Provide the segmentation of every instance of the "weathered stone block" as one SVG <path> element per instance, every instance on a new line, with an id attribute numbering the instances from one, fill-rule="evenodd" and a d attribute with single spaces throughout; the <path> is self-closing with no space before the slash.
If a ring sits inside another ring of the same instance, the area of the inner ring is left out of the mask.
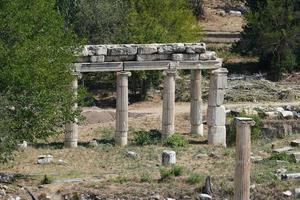
<path id="1" fill-rule="evenodd" d="M 199 54 L 172 54 L 172 60 L 175 61 L 195 61 L 199 60 Z"/>
<path id="2" fill-rule="evenodd" d="M 191 54 L 200 53 L 204 53 L 206 50 L 206 45 L 204 43 L 201 43 L 197 44 L 185 44 L 186 48 L 186 53 Z"/>
<path id="3" fill-rule="evenodd" d="M 171 60 L 171 55 L 165 54 L 154 54 L 150 55 L 137 55 L 137 61 L 152 61 L 167 60 Z"/>
<path id="4" fill-rule="evenodd" d="M 95 55 L 95 49 L 93 45 L 86 45 L 84 48 L 83 53 L 82 51 L 83 56 L 90 56 Z"/>
<path id="5" fill-rule="evenodd" d="M 208 102 L 208 106 L 216 106 L 214 107 L 221 106 L 224 102 L 225 90 L 221 89 L 211 89 L 209 92 Z"/>
<path id="6" fill-rule="evenodd" d="M 210 126 L 224 126 L 226 122 L 226 117 L 225 108 L 224 106 L 214 107 L 209 106 L 208 108 L 207 115 L 207 124 Z"/>
<path id="7" fill-rule="evenodd" d="M 219 145 L 226 146 L 226 127 L 224 126 L 210 126 L 208 130 L 208 144 Z"/>
<path id="8" fill-rule="evenodd" d="M 227 80 L 228 79 L 227 74 L 228 73 L 227 69 L 223 68 L 222 68 L 212 71 L 212 73 L 210 77 L 210 89 L 227 89 L 228 85 Z"/>
<path id="9" fill-rule="evenodd" d="M 118 56 L 105 56 L 105 62 L 117 62 L 128 61 L 132 61 L 136 60 L 136 56 L 134 55 L 120 55 Z"/>
<path id="10" fill-rule="evenodd" d="M 174 46 L 172 45 L 160 45 L 158 48 L 158 53 L 161 54 L 172 54 L 174 51 Z"/>
<path id="11" fill-rule="evenodd" d="M 37 163 L 40 164 L 49 164 L 53 162 L 53 156 L 51 155 L 40 155 L 37 160 Z"/>
<path id="12" fill-rule="evenodd" d="M 150 54 L 154 54 L 158 52 L 158 46 L 156 45 L 141 45 L 143 46 L 139 46 L 138 49 L 138 54 L 148 55 Z"/>
<path id="13" fill-rule="evenodd" d="M 205 60 L 203 61 L 210 60 L 216 60 L 217 58 L 217 56 L 215 52 L 213 51 L 207 51 L 204 53 L 200 54 L 200 60 Z"/>
<path id="14" fill-rule="evenodd" d="M 176 152 L 174 151 L 168 150 L 164 150 L 162 154 L 162 165 L 166 166 L 171 165 L 177 164 L 176 163 Z"/>
<path id="15" fill-rule="evenodd" d="M 101 55 L 107 55 L 107 47 L 104 45 L 97 45 L 95 51 L 96 55 L 100 56 Z"/>
<path id="16" fill-rule="evenodd" d="M 137 46 L 129 45 L 125 45 L 123 46 L 119 46 L 111 48 L 108 48 L 108 55 L 113 56 L 130 55 L 136 55 L 137 53 Z"/>
<path id="17" fill-rule="evenodd" d="M 101 56 L 92 56 L 90 57 L 90 61 L 91 63 L 95 63 L 104 62 L 105 60 L 105 56 L 103 55 L 99 55 Z"/>
<path id="18" fill-rule="evenodd" d="M 173 45 L 174 52 L 172 53 L 185 53 L 186 49 L 186 46 L 182 43 L 175 43 L 177 44 L 173 44 Z"/>

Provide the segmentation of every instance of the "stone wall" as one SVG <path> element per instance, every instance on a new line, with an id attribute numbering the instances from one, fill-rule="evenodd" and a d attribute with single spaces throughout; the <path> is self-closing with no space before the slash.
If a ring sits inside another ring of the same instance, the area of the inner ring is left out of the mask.
<path id="1" fill-rule="evenodd" d="M 109 45 L 89 45 L 85 46 L 83 52 L 79 56 L 78 63 L 91 63 L 112 62 L 135 61 L 159 61 L 163 60 L 178 61 L 200 61 L 217 60 L 216 53 L 211 51 L 206 51 L 206 45 L 203 43 L 174 43 L 172 44 L 131 44 Z"/>

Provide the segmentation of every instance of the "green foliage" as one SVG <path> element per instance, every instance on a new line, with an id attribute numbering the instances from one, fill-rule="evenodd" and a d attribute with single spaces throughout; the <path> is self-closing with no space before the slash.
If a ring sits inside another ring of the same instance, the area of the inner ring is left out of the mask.
<path id="1" fill-rule="evenodd" d="M 159 143 L 161 139 L 161 133 L 157 130 L 150 130 L 149 132 L 144 130 L 142 130 L 134 132 L 134 139 L 133 139 L 135 144 L 138 145 L 142 146 L 146 145 L 150 145 Z"/>
<path id="2" fill-rule="evenodd" d="M 186 181 L 187 183 L 192 185 L 201 183 L 202 181 L 203 183 L 204 178 L 203 176 L 197 173 L 191 173 L 187 179 Z"/>
<path id="3" fill-rule="evenodd" d="M 248 115 L 241 113 L 238 117 L 252 118 L 255 122 L 255 125 L 251 127 L 251 140 L 254 141 L 258 140 L 259 139 L 261 135 L 261 131 L 263 124 L 262 119 L 257 115 Z M 227 118 L 229 122 L 229 125 L 226 126 L 226 140 L 229 145 L 231 145 L 235 144 L 236 138 L 236 126 L 234 122 L 234 117 L 232 116 L 228 116 Z"/>
<path id="4" fill-rule="evenodd" d="M 183 167 L 175 165 L 174 165 L 170 168 L 172 169 L 164 168 L 160 168 L 161 181 L 162 180 L 164 180 L 169 179 L 174 176 L 177 177 L 182 175 L 183 173 Z"/>
<path id="5" fill-rule="evenodd" d="M 53 182 L 53 179 L 49 177 L 46 175 L 45 174 L 42 180 L 41 181 L 42 186 L 43 185 L 50 184 Z"/>
<path id="6" fill-rule="evenodd" d="M 31 142 L 41 139 L 46 139 L 50 136 L 60 133 L 65 123 L 72 121 L 77 114 L 78 116 L 78 111 L 72 109 L 75 99 L 71 89 L 71 84 L 73 77 L 70 69 L 70 65 L 74 60 L 75 43 L 78 42 L 74 34 L 65 28 L 63 18 L 56 13 L 54 0 L 45 0 L 27 1 L 17 0 L 1 2 L 0 23 L 0 103 L 1 114 L 0 119 L 0 159 L 6 159 L 16 147 L 18 142 L 25 140 Z"/>
<path id="7" fill-rule="evenodd" d="M 150 183 L 152 180 L 151 176 L 147 173 L 143 173 L 145 174 L 142 174 L 140 181 L 142 182 L 146 182 Z"/>
<path id="8" fill-rule="evenodd" d="M 177 133 L 174 134 L 166 139 L 164 142 L 165 145 L 173 148 L 180 147 L 186 147 L 188 145 L 188 141 L 181 135 Z"/>
<path id="9" fill-rule="evenodd" d="M 295 158 L 292 154 L 287 154 L 286 152 L 282 152 L 280 153 L 274 153 L 271 155 L 272 156 L 267 159 L 270 160 L 278 160 L 285 161 L 291 163 L 296 163 L 296 159 Z"/>
<path id="10" fill-rule="evenodd" d="M 300 2 L 296 0 L 270 0 L 256 1 L 248 0 L 247 3 L 250 8 L 250 12 L 246 16 L 247 24 L 242 35 L 242 40 L 237 44 L 236 51 L 259 56 L 261 65 L 270 72 L 271 77 L 275 80 L 279 80 L 283 72 L 290 72 L 299 68 L 300 61 L 299 63 L 300 35 Z"/>

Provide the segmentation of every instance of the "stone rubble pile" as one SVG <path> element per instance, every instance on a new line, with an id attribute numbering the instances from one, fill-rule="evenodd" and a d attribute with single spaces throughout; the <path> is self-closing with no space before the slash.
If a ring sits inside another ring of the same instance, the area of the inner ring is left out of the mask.
<path id="1" fill-rule="evenodd" d="M 217 59 L 216 53 L 212 51 L 206 51 L 206 45 L 203 43 L 174 43 L 170 44 L 131 44 L 109 45 L 86 45 L 77 62 L 81 63 L 92 62 L 90 63 L 112 62 L 135 61 L 158 61 L 162 60 L 181 61 L 196 61 L 203 60 L 201 61 L 213 60 Z"/>

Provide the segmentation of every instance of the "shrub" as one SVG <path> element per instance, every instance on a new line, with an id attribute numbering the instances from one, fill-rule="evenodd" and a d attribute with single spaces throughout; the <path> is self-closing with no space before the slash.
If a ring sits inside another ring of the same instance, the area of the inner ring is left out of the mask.
<path id="1" fill-rule="evenodd" d="M 197 184 L 198 184 L 203 181 L 203 176 L 199 174 L 195 173 L 191 173 L 193 174 L 190 174 L 186 181 L 187 183 L 192 185 Z"/>
<path id="2" fill-rule="evenodd" d="M 177 176 L 181 176 L 183 173 L 183 167 L 182 166 L 174 165 L 173 167 L 172 165 L 171 172 L 172 174 L 177 177 Z"/>
<path id="3" fill-rule="evenodd" d="M 287 154 L 286 152 L 281 152 L 283 153 L 274 153 L 271 155 L 272 156 L 267 159 L 270 160 L 278 160 L 285 161 L 291 163 L 296 163 L 296 161 L 295 157 L 291 154 Z"/>
<path id="4" fill-rule="evenodd" d="M 182 175 L 183 174 L 183 170 L 184 168 L 182 166 L 174 165 L 170 168 L 172 169 L 162 168 L 160 169 L 161 179 L 162 180 L 164 180 L 172 177 L 173 176 L 177 177 Z"/>
<path id="5" fill-rule="evenodd" d="M 259 116 L 255 115 L 247 115 L 242 113 L 237 117 L 242 117 L 251 118 L 255 121 L 255 125 L 251 127 L 251 140 L 254 141 L 255 141 L 260 138 L 261 134 L 261 131 L 263 123 L 261 118 Z M 236 126 L 234 123 L 234 117 L 232 116 L 228 116 L 227 118 L 229 122 L 229 125 L 226 126 L 226 139 L 228 144 L 230 145 L 235 144 L 236 138 Z"/>
<path id="6" fill-rule="evenodd" d="M 152 180 L 151 176 L 147 173 L 143 173 L 145 174 L 142 174 L 140 181 L 142 182 L 146 182 L 150 183 Z"/>
<path id="7" fill-rule="evenodd" d="M 41 181 L 42 186 L 43 185 L 47 184 L 51 184 L 53 182 L 52 178 L 51 178 L 46 175 L 45 174 L 42 180 Z"/>
<path id="8" fill-rule="evenodd" d="M 165 180 L 171 178 L 172 176 L 172 171 L 169 170 L 164 168 L 161 168 L 160 171 L 161 180 Z"/>
<path id="9" fill-rule="evenodd" d="M 165 143 L 165 145 L 173 148 L 180 147 L 186 147 L 188 145 L 188 141 L 181 135 L 177 133 L 174 134 L 166 139 L 164 143 Z"/>
<path id="10" fill-rule="evenodd" d="M 156 144 L 160 142 L 161 138 L 161 133 L 157 130 L 150 130 L 149 132 L 144 130 L 142 130 L 134 132 L 134 139 L 133 139 L 135 144 L 140 146 L 147 145 Z"/>

